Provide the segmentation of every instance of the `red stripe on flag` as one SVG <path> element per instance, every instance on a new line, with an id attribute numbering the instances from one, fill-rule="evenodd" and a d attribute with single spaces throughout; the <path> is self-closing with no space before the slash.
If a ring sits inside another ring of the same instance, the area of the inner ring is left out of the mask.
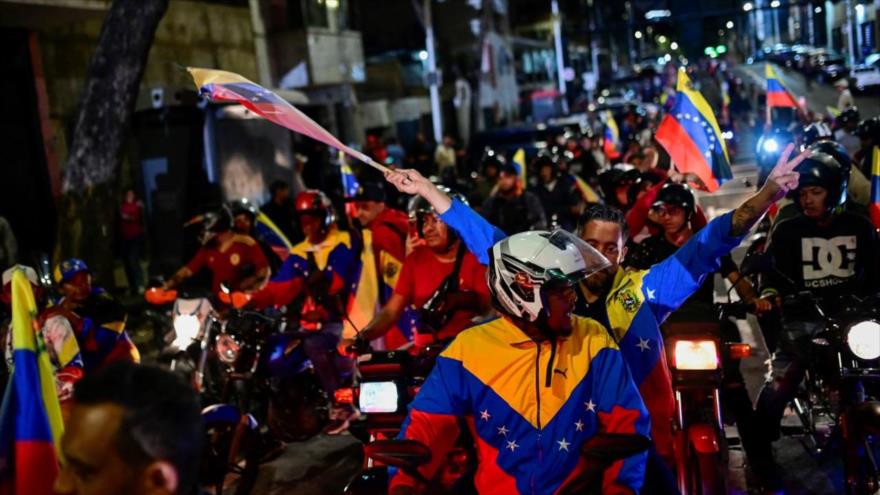
<path id="1" fill-rule="evenodd" d="M 872 203 L 869 207 L 869 211 L 871 220 L 875 227 L 875 228 L 880 229 L 880 204 Z"/>
<path id="2" fill-rule="evenodd" d="M 15 442 L 15 482 L 14 493 L 33 495 L 54 495 L 53 485 L 58 475 L 58 467 L 55 455 L 55 448 L 51 442 L 39 441 L 20 441 Z"/>
<path id="3" fill-rule="evenodd" d="M 706 185 L 710 193 L 718 189 L 719 185 L 712 173 L 712 168 L 706 157 L 702 154 L 686 131 L 672 115 L 666 114 L 655 135 L 656 140 L 664 147 L 671 158 L 677 170 L 682 173 L 695 173 Z"/>
<path id="4" fill-rule="evenodd" d="M 498 450 L 479 436 L 476 432 L 473 417 L 468 417 L 467 422 L 473 436 L 476 440 L 477 453 L 481 464 L 481 469 L 478 469 L 474 479 L 474 484 L 479 493 L 494 493 L 515 494 L 519 493 L 516 483 L 516 479 L 501 468 L 497 463 Z"/>
<path id="5" fill-rule="evenodd" d="M 642 382 L 639 387 L 640 392 L 651 417 L 651 434 L 658 452 L 664 457 L 672 457 L 672 424 L 675 409 L 674 396 L 671 383 L 671 377 L 665 356 L 661 354 L 661 359 L 656 363 L 654 368 Z"/>
<path id="6" fill-rule="evenodd" d="M 784 92 L 768 92 L 766 96 L 766 103 L 768 107 L 792 107 L 797 108 L 798 104 L 788 92 L 782 91 Z"/>

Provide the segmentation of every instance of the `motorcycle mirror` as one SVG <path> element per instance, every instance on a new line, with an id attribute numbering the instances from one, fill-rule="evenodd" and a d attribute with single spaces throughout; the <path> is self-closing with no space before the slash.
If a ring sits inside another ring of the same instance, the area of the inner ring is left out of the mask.
<path id="1" fill-rule="evenodd" d="M 773 256 L 767 253 L 754 252 L 748 255 L 743 261 L 740 268 L 742 275 L 746 276 L 769 272 L 773 270 L 775 263 Z"/>
<path id="2" fill-rule="evenodd" d="M 365 455 L 381 463 L 391 466 L 406 470 L 414 470 L 420 466 L 428 463 L 431 459 L 431 451 L 427 446 L 415 440 L 401 440 L 394 439 L 390 440 L 378 440 L 365 445 L 364 450 Z"/>

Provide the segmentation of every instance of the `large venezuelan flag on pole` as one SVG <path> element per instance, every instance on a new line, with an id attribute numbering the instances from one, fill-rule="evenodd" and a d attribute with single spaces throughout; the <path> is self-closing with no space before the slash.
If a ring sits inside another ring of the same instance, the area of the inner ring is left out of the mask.
<path id="1" fill-rule="evenodd" d="M 691 83 L 684 69 L 680 68 L 678 74 L 677 91 L 673 107 L 660 124 L 655 135 L 656 140 L 666 149 L 678 171 L 682 173 L 692 172 L 698 175 L 711 193 L 717 190 L 720 182 L 732 178 L 729 159 L 724 139 L 711 108 L 701 94 L 692 88 Z"/>
<path id="2" fill-rule="evenodd" d="M 237 74 L 225 71 L 191 67 L 187 69 L 201 93 L 214 101 L 236 102 L 272 122 L 294 131 L 310 137 L 342 151 L 383 172 L 388 171 L 386 167 L 376 162 L 363 153 L 347 146 L 325 129 L 281 97 L 257 84 Z"/>
<path id="3" fill-rule="evenodd" d="M 0 419 L 0 494 L 53 495 L 52 488 L 59 471 L 60 452 L 59 448 L 63 427 L 60 405 L 56 393 L 52 365 L 36 322 L 37 308 L 30 283 L 22 271 L 15 271 L 12 281 L 12 307 L 13 371 L 4 397 Z"/>
<path id="4" fill-rule="evenodd" d="M 875 146 L 873 149 L 872 161 L 871 186 L 871 200 L 869 206 L 870 217 L 876 229 L 880 229 L 880 146 Z"/>
<path id="5" fill-rule="evenodd" d="M 784 85 L 776 73 L 771 64 L 767 63 L 765 66 L 765 76 L 767 81 L 766 100 L 766 104 L 768 108 L 773 107 L 786 107 L 799 108 L 797 101 Z"/>

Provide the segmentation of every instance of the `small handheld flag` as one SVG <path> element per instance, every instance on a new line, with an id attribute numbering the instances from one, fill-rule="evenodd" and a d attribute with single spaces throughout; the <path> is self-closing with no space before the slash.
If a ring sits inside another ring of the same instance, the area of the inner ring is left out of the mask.
<path id="1" fill-rule="evenodd" d="M 522 181 L 523 185 L 527 184 L 527 174 L 526 155 L 524 149 L 520 148 L 515 153 L 512 160 L 513 164 L 517 167 L 520 179 Z"/>
<path id="2" fill-rule="evenodd" d="M 389 172 L 386 167 L 376 162 L 363 153 L 347 146 L 329 132 L 291 104 L 271 91 L 237 74 L 225 71 L 190 67 L 188 69 L 201 93 L 214 101 L 236 102 L 268 120 L 291 130 L 308 136 L 344 152 L 384 173 Z"/>
<path id="3" fill-rule="evenodd" d="M 604 116 L 605 126 L 603 144 L 603 151 L 607 158 L 612 159 L 612 160 L 620 157 L 619 145 L 620 143 L 620 133 L 615 119 L 611 111 L 605 111 Z"/>
<path id="4" fill-rule="evenodd" d="M 800 107 L 797 101 L 784 85 L 772 65 L 768 63 L 765 66 L 765 76 L 767 80 L 766 103 L 767 107 L 787 107 L 798 108 Z"/>
<path id="5" fill-rule="evenodd" d="M 674 105 L 658 127 L 655 138 L 669 154 L 676 168 L 682 173 L 692 172 L 699 176 L 710 192 L 717 190 L 720 182 L 732 178 L 729 159 L 724 139 L 711 108 L 701 94 L 692 88 L 685 71 L 682 67 L 678 72 L 677 91 Z"/>
<path id="6" fill-rule="evenodd" d="M 869 206 L 870 217 L 876 229 L 880 229 L 880 146 L 875 146 L 873 149 L 871 175 L 871 200 Z"/>

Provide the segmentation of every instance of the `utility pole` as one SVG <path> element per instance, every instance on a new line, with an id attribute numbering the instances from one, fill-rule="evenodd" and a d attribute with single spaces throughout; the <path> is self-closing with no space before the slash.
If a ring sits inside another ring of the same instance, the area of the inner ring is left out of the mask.
<path id="1" fill-rule="evenodd" d="M 853 14 L 854 7 L 853 0 L 846 0 L 846 4 L 845 8 L 846 12 L 847 39 L 849 55 L 848 60 L 850 66 L 854 65 L 856 61 L 855 51 L 854 34 L 855 17 Z"/>
<path id="2" fill-rule="evenodd" d="M 568 115 L 567 90 L 564 74 L 564 61 L 561 34 L 561 21 L 559 11 L 558 0 L 551 0 L 551 6 L 556 58 L 558 85 L 562 100 L 563 113 Z"/>
<path id="3" fill-rule="evenodd" d="M 428 54 L 428 79 L 432 113 L 433 135 L 436 144 L 442 143 L 443 132 L 442 123 L 442 112 L 439 94 L 439 76 L 436 65 L 436 58 L 434 37 L 432 19 L 432 13 L 431 0 L 424 0 L 423 5 L 424 26 L 426 34 L 426 50 Z"/>

